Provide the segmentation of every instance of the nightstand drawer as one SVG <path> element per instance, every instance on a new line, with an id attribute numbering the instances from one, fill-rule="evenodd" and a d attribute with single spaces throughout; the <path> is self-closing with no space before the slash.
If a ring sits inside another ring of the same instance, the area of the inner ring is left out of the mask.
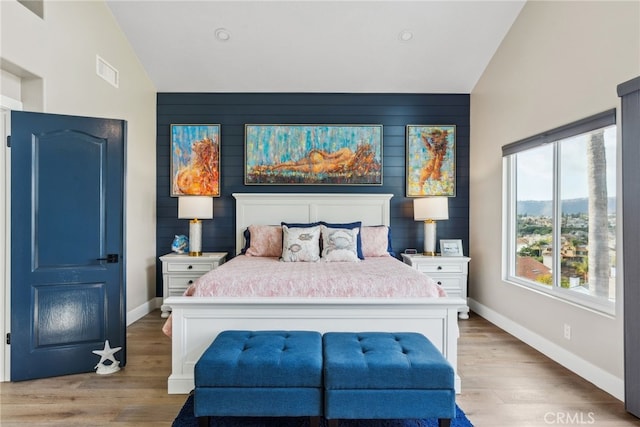
<path id="1" fill-rule="evenodd" d="M 177 289 L 173 289 L 169 288 L 168 291 L 168 296 L 166 297 L 180 296 L 184 296 L 185 289 L 184 288 L 180 289 L 176 288 Z"/>
<path id="2" fill-rule="evenodd" d="M 446 293 L 447 293 L 447 297 L 458 298 L 463 298 L 463 295 L 460 289 L 445 289 Z"/>
<path id="3" fill-rule="evenodd" d="M 401 254 L 403 261 L 416 270 L 430 277 L 443 288 L 449 297 L 460 298 L 467 301 L 467 287 L 468 265 L 470 258 L 466 257 L 452 257 L 426 256 L 415 254 Z M 468 318 L 468 306 L 460 306 L 459 312 L 459 316 L 462 320 Z"/>
<path id="4" fill-rule="evenodd" d="M 210 271 L 215 269 L 224 263 L 226 259 L 227 253 L 223 252 L 205 252 L 201 256 L 193 257 L 183 254 L 169 254 L 159 257 L 162 263 L 163 283 L 163 299 L 174 296 L 182 296 L 187 288 L 191 285 L 196 282 L 198 278 Z M 162 317 L 168 317 L 171 308 L 167 304 L 162 304 L 161 308 L 162 312 Z"/>
<path id="5" fill-rule="evenodd" d="M 417 266 L 418 271 L 429 274 L 432 273 L 449 273 L 460 274 L 465 272 L 464 269 L 465 265 L 458 263 L 452 264 L 454 263 L 418 263 Z"/>
<path id="6" fill-rule="evenodd" d="M 200 262 L 196 263 L 176 262 L 168 262 L 162 265 L 167 267 L 165 272 L 177 273 L 175 272 L 197 272 L 202 273 L 207 272 L 213 269 L 217 266 L 215 263 L 210 262 L 204 263 Z"/>
<path id="7" fill-rule="evenodd" d="M 450 289 L 457 289 L 459 292 L 462 286 L 466 286 L 466 276 L 442 277 L 438 277 L 434 275 L 429 275 L 434 281 L 445 289 L 448 293 Z"/>
<path id="8" fill-rule="evenodd" d="M 166 278 L 167 282 L 167 286 L 171 294 L 171 289 L 181 289 L 182 292 L 189 286 L 193 283 L 200 277 L 199 275 L 195 276 L 181 276 L 171 275 Z"/>

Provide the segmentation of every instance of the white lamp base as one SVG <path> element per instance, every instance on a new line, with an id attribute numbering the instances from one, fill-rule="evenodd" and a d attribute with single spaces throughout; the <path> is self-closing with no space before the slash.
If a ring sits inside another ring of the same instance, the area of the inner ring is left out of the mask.
<path id="1" fill-rule="evenodd" d="M 434 256 L 436 255 L 436 228 L 437 230 L 436 222 L 432 220 L 424 220 L 424 248 L 423 255 Z"/>
<path id="2" fill-rule="evenodd" d="M 189 233 L 189 256 L 202 256 L 202 222 L 197 219 L 190 220 Z"/>

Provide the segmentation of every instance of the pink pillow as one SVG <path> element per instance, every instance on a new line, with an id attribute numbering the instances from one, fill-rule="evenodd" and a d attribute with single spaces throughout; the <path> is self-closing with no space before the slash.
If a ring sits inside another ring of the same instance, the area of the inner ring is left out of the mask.
<path id="1" fill-rule="evenodd" d="M 362 252 L 365 258 L 370 257 L 377 257 L 390 256 L 388 249 L 388 226 L 362 226 L 361 229 Z"/>
<path id="2" fill-rule="evenodd" d="M 280 257 L 282 253 L 282 230 L 281 226 L 267 225 L 251 225 L 248 227 L 250 235 L 250 247 L 246 250 L 246 255 L 260 257 Z"/>

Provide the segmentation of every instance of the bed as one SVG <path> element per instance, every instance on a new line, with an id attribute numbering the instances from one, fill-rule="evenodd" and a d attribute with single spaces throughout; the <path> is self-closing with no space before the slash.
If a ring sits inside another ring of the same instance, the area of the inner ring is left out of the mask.
<path id="1" fill-rule="evenodd" d="M 315 330 L 320 332 L 337 331 L 405 331 L 422 333 L 432 341 L 457 371 L 458 308 L 467 304 L 463 299 L 451 297 L 342 297 L 314 298 L 305 296 L 272 297 L 183 296 L 166 298 L 165 303 L 171 307 L 172 370 L 168 380 L 168 390 L 170 394 L 189 393 L 194 387 L 193 374 L 195 363 L 220 331 L 232 329 L 259 330 Z M 390 225 L 390 194 L 375 194 L 233 193 L 236 203 L 236 254 L 240 254 L 245 245 L 245 230 L 252 225 L 270 225 L 284 223 L 309 223 L 323 220 L 330 223 L 346 223 L 360 220 L 363 226 Z M 461 385 L 460 378 L 456 373 L 456 391 L 460 393 Z M 398 261 L 399 267 L 405 267 Z"/>

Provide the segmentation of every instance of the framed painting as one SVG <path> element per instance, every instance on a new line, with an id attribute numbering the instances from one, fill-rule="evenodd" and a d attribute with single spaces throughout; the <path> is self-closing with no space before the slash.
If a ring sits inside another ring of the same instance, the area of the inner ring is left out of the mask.
<path id="1" fill-rule="evenodd" d="M 301 185 L 382 185 L 382 169 L 383 129 L 382 125 L 280 125 L 246 124 L 245 129 L 245 185 L 267 184 L 272 185 L 296 184 Z"/>
<path id="2" fill-rule="evenodd" d="M 445 239 L 441 239 L 440 244 L 441 256 L 446 257 L 446 256 L 459 257 L 463 256 L 463 249 L 462 240 L 458 239 L 451 239 L 453 240 Z"/>
<path id="3" fill-rule="evenodd" d="M 218 197 L 220 196 L 220 124 L 171 124 L 171 197 L 192 195 Z"/>
<path id="4" fill-rule="evenodd" d="M 456 125 L 407 125 L 406 130 L 406 159 L 407 197 L 442 196 L 455 196 L 456 180 L 455 152 L 456 146 Z"/>

